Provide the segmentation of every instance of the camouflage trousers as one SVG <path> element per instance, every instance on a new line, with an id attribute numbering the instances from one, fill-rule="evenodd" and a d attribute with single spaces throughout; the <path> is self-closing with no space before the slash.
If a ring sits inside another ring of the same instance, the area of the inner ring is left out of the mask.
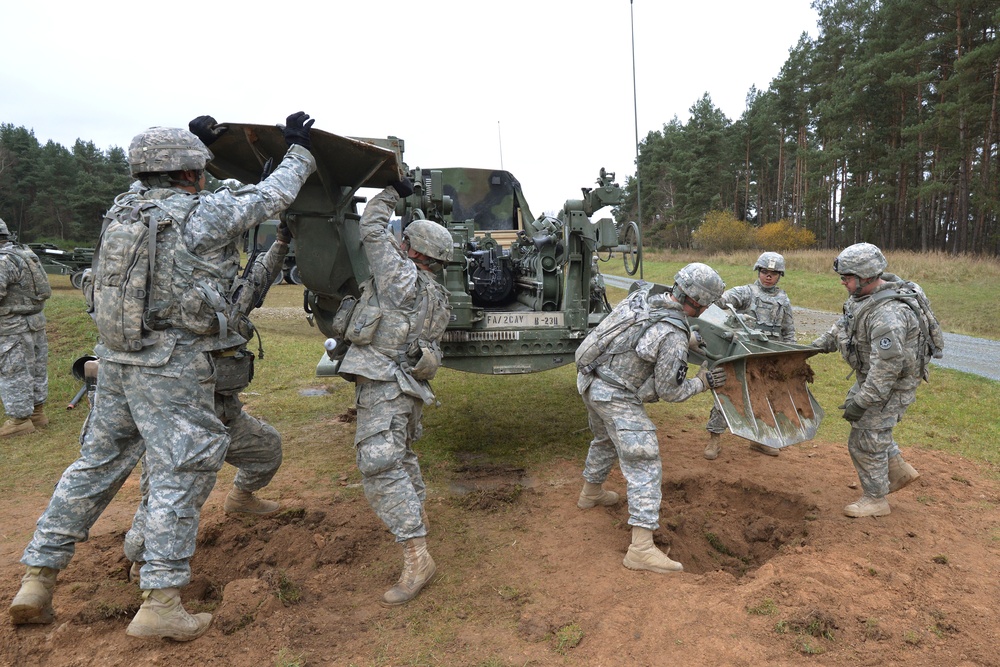
<path id="1" fill-rule="evenodd" d="M 238 396 L 215 394 L 216 415 L 224 422 L 230 438 L 230 444 L 225 456 L 225 462 L 237 468 L 234 486 L 240 490 L 254 492 L 267 486 L 281 465 L 282 457 L 282 444 L 280 435 L 273 427 L 245 412 Z M 126 535 L 124 549 L 126 557 L 133 562 L 147 560 L 144 550 L 148 508 L 149 478 L 147 468 L 144 464 L 140 481 L 141 500 L 130 529 Z"/>
<path id="2" fill-rule="evenodd" d="M 373 381 L 359 377 L 356 388 L 357 428 L 355 439 L 357 465 L 362 475 L 362 485 L 369 504 L 399 542 L 427 535 L 421 514 L 426 492 L 417 457 L 411 446 L 422 434 L 421 420 L 423 400 L 403 393 L 396 382 Z"/>
<path id="3" fill-rule="evenodd" d="M 889 459 L 901 453 L 892 435 L 893 429 L 865 429 L 852 427 L 848 440 L 848 449 L 865 495 L 877 498 L 885 497 L 889 491 L 888 464 Z"/>
<path id="4" fill-rule="evenodd" d="M 81 431 L 81 455 L 63 474 L 20 562 L 26 565 L 65 569 L 74 555 L 76 542 L 87 541 L 90 529 L 144 455 L 149 477 L 148 513 L 142 587 L 152 589 L 185 586 L 190 580 L 190 559 L 194 552 L 201 507 L 212 489 L 229 445 L 229 436 L 214 410 L 214 362 L 209 354 L 178 346 L 164 366 L 153 368 L 124 365 L 103 360 L 99 368 L 95 403 Z"/>
<path id="5" fill-rule="evenodd" d="M 711 433 L 716 433 L 720 434 L 725 432 L 728 428 L 728 424 L 722 411 L 715 405 L 711 408 L 709 419 L 706 425 L 706 430 Z"/>
<path id="6" fill-rule="evenodd" d="M 35 405 L 43 404 L 47 400 L 48 384 L 47 373 L 48 351 L 46 334 L 44 328 L 38 331 L 27 331 L 22 333 L 0 336 L 0 397 L 7 415 L 16 419 L 25 419 L 31 415 Z"/>
<path id="7" fill-rule="evenodd" d="M 616 459 L 626 481 L 629 513 L 629 525 L 655 530 L 659 527 L 659 515 L 662 493 L 662 466 L 655 426 L 648 417 L 642 405 L 620 400 L 604 401 L 592 401 L 589 388 L 582 396 L 588 412 L 589 425 L 594 437 L 590 444 L 583 474 L 584 480 L 596 484 L 604 484 Z"/>

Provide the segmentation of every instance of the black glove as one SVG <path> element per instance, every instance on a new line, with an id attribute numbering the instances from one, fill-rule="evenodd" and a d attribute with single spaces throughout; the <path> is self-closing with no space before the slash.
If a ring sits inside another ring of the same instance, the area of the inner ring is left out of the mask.
<path id="1" fill-rule="evenodd" d="M 310 119 L 309 115 L 301 111 L 289 115 L 286 119 L 286 124 L 283 128 L 284 137 L 288 146 L 299 145 L 306 149 L 310 149 L 310 129 L 315 121 L 314 119 Z"/>
<path id="2" fill-rule="evenodd" d="M 288 244 L 292 240 L 292 235 L 286 222 L 282 220 L 276 229 L 276 240 Z"/>
<path id="3" fill-rule="evenodd" d="M 710 369 L 703 366 L 700 370 L 696 377 L 701 379 L 706 388 L 716 389 L 724 385 L 727 379 L 727 376 L 724 369 L 720 366 Z"/>
<path id="4" fill-rule="evenodd" d="M 199 138 L 206 147 L 210 145 L 229 130 L 227 126 L 219 125 L 213 117 L 207 115 L 203 115 L 196 118 L 189 122 L 189 130 Z"/>
<path id="5" fill-rule="evenodd" d="M 844 405 L 844 411 L 843 418 L 853 424 L 861 419 L 867 410 L 859 406 L 855 403 L 853 399 L 849 399 Z"/>
<path id="6" fill-rule="evenodd" d="M 402 180 L 394 181 L 389 181 L 388 186 L 394 187 L 400 198 L 405 198 L 413 194 L 414 190 L 412 183 L 408 178 L 404 177 Z"/>

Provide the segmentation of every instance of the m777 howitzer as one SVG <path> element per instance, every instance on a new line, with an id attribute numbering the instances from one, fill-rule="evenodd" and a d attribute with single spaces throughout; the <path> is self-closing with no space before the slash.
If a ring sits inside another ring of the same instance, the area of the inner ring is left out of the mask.
<path id="1" fill-rule="evenodd" d="M 402 160 L 402 139 L 351 139 L 312 128 L 310 149 L 319 164 L 285 214 L 296 243 L 296 265 L 305 288 L 304 305 L 311 321 L 328 337 L 334 337 L 333 320 L 344 297 L 359 295 L 359 286 L 371 275 L 358 231 L 360 188 L 380 188 L 406 175 L 414 184 L 414 194 L 398 202 L 396 234 L 414 219 L 425 218 L 445 226 L 453 237 L 453 259 L 436 278 L 449 290 L 453 316 L 442 341 L 445 366 L 462 371 L 499 375 L 544 371 L 572 362 L 579 343 L 611 311 L 597 265 L 619 251 L 624 256 L 626 272 L 634 274 L 642 257 L 637 225 L 625 224 L 619 241 L 619 226 L 611 219 L 590 220 L 603 207 L 620 205 L 624 192 L 603 168 L 595 188 L 582 188 L 582 198 L 566 201 L 557 216 L 532 216 L 517 179 L 508 171 L 470 168 L 409 169 Z M 217 178 L 255 184 L 268 157 L 279 161 L 286 148 L 280 128 L 224 122 L 230 130 L 211 145 L 214 158 L 206 168 Z M 322 358 L 316 373 L 334 375 L 338 365 L 336 353 Z"/>
<path id="2" fill-rule="evenodd" d="M 813 381 L 813 372 L 806 359 L 820 352 L 816 348 L 773 340 L 747 323 L 747 319 L 731 309 L 727 312 L 714 305 L 698 318 L 689 319 L 692 330 L 698 332 L 704 341 L 703 347 L 690 351 L 689 362 L 696 364 L 706 362 L 712 367 L 721 365 L 726 371 L 728 380 L 722 387 L 712 390 L 732 434 L 775 448 L 781 448 L 813 438 L 824 415 L 824 411 L 812 395 L 807 385 Z"/>

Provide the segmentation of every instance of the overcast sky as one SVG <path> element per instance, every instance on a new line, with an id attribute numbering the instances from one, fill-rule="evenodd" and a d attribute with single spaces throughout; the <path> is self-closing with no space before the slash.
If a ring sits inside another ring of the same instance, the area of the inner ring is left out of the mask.
<path id="1" fill-rule="evenodd" d="M 347 136 L 397 136 L 405 140 L 405 161 L 412 167 L 504 167 L 518 178 L 534 215 L 560 208 L 564 200 L 580 198 L 580 188 L 593 185 L 601 166 L 616 173 L 621 185 L 634 170 L 636 123 L 640 140 L 676 116 L 685 123 L 691 106 L 706 92 L 732 121 L 741 115 L 750 86 L 766 90 L 803 32 L 816 36 L 816 15 L 808 0 L 773 0 L 765 4 L 738 0 L 504 0 L 345 1 L 264 3 L 53 2 L 4 2 L 3 63 L 0 67 L 0 122 L 31 128 L 41 143 L 52 140 L 70 148 L 79 137 L 102 148 L 127 147 L 133 135 L 152 125 L 184 126 L 196 115 L 210 114 L 220 121 L 279 124 L 291 112 L 303 110 L 316 118 L 316 128 Z M 634 25 L 637 114 L 633 106 L 632 30 Z"/>

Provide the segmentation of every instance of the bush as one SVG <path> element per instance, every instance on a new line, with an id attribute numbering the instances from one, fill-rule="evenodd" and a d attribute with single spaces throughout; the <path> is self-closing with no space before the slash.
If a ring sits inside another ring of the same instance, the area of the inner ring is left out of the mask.
<path id="1" fill-rule="evenodd" d="M 750 248 L 754 246 L 754 232 L 751 226 L 744 222 L 738 220 L 730 211 L 712 211 L 706 215 L 704 222 L 692 235 L 693 240 L 700 248 L 712 252 L 730 252 Z"/>
<path id="2" fill-rule="evenodd" d="M 768 223 L 755 230 L 754 234 L 756 246 L 760 249 L 768 251 L 782 252 L 805 249 L 814 246 L 816 242 L 815 234 L 811 231 L 792 224 L 786 218 L 773 223 Z"/>

